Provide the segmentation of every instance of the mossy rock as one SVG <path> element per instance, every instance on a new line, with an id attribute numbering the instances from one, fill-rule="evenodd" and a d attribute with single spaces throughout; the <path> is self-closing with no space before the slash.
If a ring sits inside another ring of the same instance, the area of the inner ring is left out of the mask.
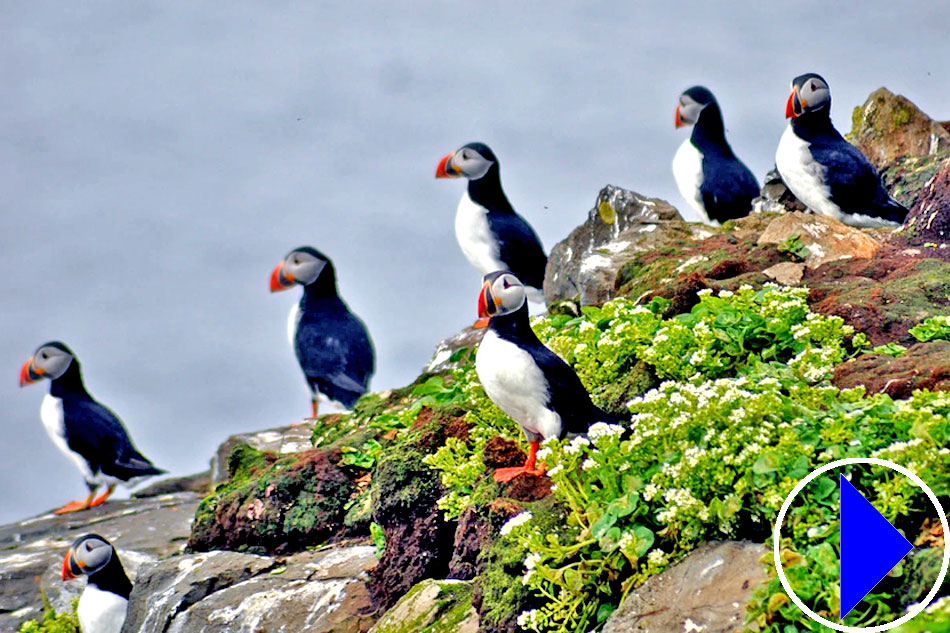
<path id="1" fill-rule="evenodd" d="M 455 580 L 446 580 L 440 581 L 429 579 L 416 584 L 399 602 L 383 615 L 369 633 L 475 633 L 479 630 L 477 613 L 472 606 L 472 598 L 473 588 L 470 582 Z"/>
<path id="2" fill-rule="evenodd" d="M 261 554 L 297 551 L 326 541 L 341 532 L 346 505 L 356 491 L 356 486 L 345 471 L 339 467 L 340 452 L 315 449 L 285 456 L 259 451 L 247 445 L 239 445 L 233 449 L 229 457 L 230 480 L 218 487 L 202 501 L 196 513 L 189 545 L 195 551 L 222 549 Z"/>

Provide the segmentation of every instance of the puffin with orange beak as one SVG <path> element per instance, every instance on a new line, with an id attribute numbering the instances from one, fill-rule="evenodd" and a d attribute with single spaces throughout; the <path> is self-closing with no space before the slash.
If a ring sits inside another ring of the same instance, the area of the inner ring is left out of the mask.
<path id="1" fill-rule="evenodd" d="M 328 256 L 309 246 L 293 249 L 272 272 L 270 283 L 271 293 L 285 290 L 297 285 L 302 286 L 303 292 L 300 301 L 292 307 L 288 322 L 288 336 L 312 396 L 312 416 L 317 417 L 319 398 L 324 397 L 348 409 L 367 391 L 375 368 L 374 348 L 364 323 L 351 312 L 338 293 L 334 267 Z"/>
<path id="2" fill-rule="evenodd" d="M 692 126 L 691 135 L 681 145 L 673 158 L 673 172 L 680 193 L 703 222 L 717 225 L 723 222 L 748 215 L 752 207 L 752 200 L 759 196 L 760 188 L 754 176 L 747 166 L 737 157 L 726 139 L 722 114 L 718 103 L 712 92 L 702 86 L 694 86 L 681 93 L 675 115 L 675 127 Z"/>
<path id="3" fill-rule="evenodd" d="M 87 583 L 80 597 L 77 610 L 80 627 L 83 633 L 119 633 L 126 619 L 128 603 L 132 585 L 112 544 L 104 538 L 96 534 L 88 534 L 74 541 L 64 557 L 62 569 L 62 580 L 67 581 L 86 575 Z"/>
<path id="4" fill-rule="evenodd" d="M 530 444 L 529 454 L 523 466 L 497 469 L 494 474 L 495 481 L 506 482 L 521 474 L 540 476 L 545 472 L 544 464 L 537 464 L 537 454 L 541 440 L 585 433 L 595 422 L 622 423 L 621 419 L 594 405 L 589 394 L 572 368 L 540 341 L 531 328 L 527 306 L 525 286 L 512 272 L 496 271 L 485 276 L 478 302 L 479 317 L 489 319 L 488 328 L 476 353 L 476 371 L 488 397 L 503 411 L 517 422 L 524 432 Z"/>
<path id="5" fill-rule="evenodd" d="M 882 184 L 877 171 L 860 150 L 846 141 L 833 125 L 830 117 L 831 99 L 829 84 L 818 74 L 809 73 L 796 77 L 793 81 L 785 109 L 788 125 L 779 143 L 776 154 L 776 166 L 784 182 L 792 193 L 813 212 L 830 216 L 850 225 L 862 227 L 896 227 L 903 223 L 909 211 L 893 199 Z"/>
<path id="6" fill-rule="evenodd" d="M 455 232 L 461 251 L 481 276 L 497 270 L 510 270 L 523 280 L 530 301 L 544 304 L 543 285 L 547 258 L 540 240 L 534 230 L 512 207 L 501 186 L 499 162 L 492 150 L 483 143 L 476 142 L 467 144 L 442 158 L 436 170 L 436 178 L 467 178 L 467 189 L 458 205 L 455 220 Z M 476 325 L 483 328 L 487 323 L 481 319 Z"/>
<path id="7" fill-rule="evenodd" d="M 52 442 L 78 467 L 90 492 L 85 500 L 71 502 L 54 512 L 60 514 L 82 510 L 100 505 L 110 496 L 119 483 L 134 485 L 142 478 L 166 472 L 157 468 L 136 449 L 120 419 L 110 410 L 92 398 L 84 386 L 79 362 L 72 351 L 58 340 L 42 344 L 21 368 L 19 382 L 21 387 L 45 378 L 50 380 L 50 390 L 43 400 L 40 411 L 41 420 Z M 105 484 L 108 488 L 101 496 L 95 497 L 96 489 Z"/>

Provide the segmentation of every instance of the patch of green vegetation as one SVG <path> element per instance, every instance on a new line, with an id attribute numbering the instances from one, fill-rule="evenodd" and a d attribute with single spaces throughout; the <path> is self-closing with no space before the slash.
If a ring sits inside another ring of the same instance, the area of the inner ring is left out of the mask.
<path id="1" fill-rule="evenodd" d="M 377 633 L 456 633 L 461 625 L 473 615 L 472 603 L 473 593 L 472 583 L 460 581 L 445 581 L 425 580 L 415 585 L 400 601 L 401 607 L 397 607 L 397 614 L 409 616 L 400 619 L 384 616 L 376 626 Z M 430 608 L 424 608 L 427 604 L 429 600 L 433 600 Z M 431 595 L 434 589 L 438 591 L 434 599 Z"/>
<path id="2" fill-rule="evenodd" d="M 877 346 L 870 350 L 874 353 L 877 353 L 895 357 L 899 356 L 906 352 L 907 348 L 905 346 L 892 342 L 891 342 L 886 344 Z"/>
<path id="3" fill-rule="evenodd" d="M 65 612 L 57 612 L 50 604 L 47 596 L 41 587 L 40 591 L 44 607 L 44 611 L 40 620 L 31 619 L 21 623 L 17 633 L 81 633 L 76 612 L 78 604 L 78 599 L 72 600 L 72 610 Z"/>
<path id="4" fill-rule="evenodd" d="M 900 100 L 898 100 L 893 111 L 891 122 L 892 130 L 896 130 L 909 124 L 913 117 L 913 110 L 910 105 Z"/>
<path id="5" fill-rule="evenodd" d="M 927 319 L 909 330 L 909 333 L 920 342 L 927 342 L 933 340 L 950 340 L 950 316 L 944 315 L 939 315 Z"/>
<path id="6" fill-rule="evenodd" d="M 791 236 L 777 246 L 778 251 L 787 254 L 797 261 L 803 261 L 810 255 L 810 251 L 802 241 L 800 235 L 796 234 Z"/>
<path id="7" fill-rule="evenodd" d="M 384 532 L 381 526 L 374 522 L 370 522 L 369 527 L 370 535 L 376 548 L 376 555 L 377 559 L 381 558 L 385 551 L 385 537 Z"/>

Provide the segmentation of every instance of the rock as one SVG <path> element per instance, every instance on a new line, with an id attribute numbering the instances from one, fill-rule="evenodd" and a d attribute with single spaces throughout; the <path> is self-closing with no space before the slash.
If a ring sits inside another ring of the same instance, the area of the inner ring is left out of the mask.
<path id="1" fill-rule="evenodd" d="M 221 444 L 217 450 L 211 465 L 212 483 L 217 484 L 229 480 L 228 461 L 232 450 L 239 445 L 246 445 L 263 452 L 270 452 L 280 455 L 295 453 L 312 448 L 311 439 L 313 428 L 310 424 L 298 424 L 250 433 L 237 434 L 230 437 Z"/>
<path id="2" fill-rule="evenodd" d="M 844 389 L 863 385 L 869 393 L 885 393 L 896 399 L 906 399 L 917 389 L 941 390 L 950 391 L 950 341 L 936 340 L 911 346 L 901 355 L 896 357 L 875 353 L 864 354 L 835 368 L 832 382 L 836 387 Z"/>
<path id="3" fill-rule="evenodd" d="M 472 605 L 472 583 L 458 580 L 425 580 L 415 586 L 370 629 L 371 633 L 478 633 L 479 617 Z"/>
<path id="4" fill-rule="evenodd" d="M 203 500 L 196 513 L 189 545 L 195 551 L 225 549 L 255 553 L 288 553 L 319 544 L 342 533 L 346 505 L 359 490 L 354 481 L 356 474 L 344 470 L 340 465 L 341 454 L 339 450 L 312 449 L 284 456 L 258 450 L 246 445 L 239 445 L 233 449 L 229 458 L 229 479 Z"/>
<path id="5" fill-rule="evenodd" d="M 936 173 L 917 191 L 917 198 L 900 232 L 909 244 L 944 243 L 950 242 L 950 157 L 936 164 Z"/>
<path id="6" fill-rule="evenodd" d="M 116 547 L 127 571 L 134 582 L 142 569 L 158 559 L 179 553 L 184 546 L 189 533 L 192 517 L 201 497 L 193 493 L 178 493 L 142 499 L 109 501 L 101 506 L 83 512 L 59 516 L 48 514 L 0 527 L 0 632 L 16 631 L 24 620 L 39 617 L 42 611 L 40 588 L 44 590 L 54 608 L 60 611 L 69 610 L 72 599 L 78 596 L 84 585 L 83 581 L 63 582 L 61 578 L 62 560 L 70 543 L 83 534 L 95 532 L 109 539 Z"/>
<path id="7" fill-rule="evenodd" d="M 950 132 L 944 125 L 933 120 L 903 95 L 896 95 L 883 87 L 873 91 L 864 104 L 855 108 L 852 115 L 852 129 L 847 139 L 860 149 L 871 162 L 879 169 L 886 167 L 899 158 L 931 156 L 950 150 Z"/>
<path id="8" fill-rule="evenodd" d="M 764 275 L 783 285 L 794 286 L 800 282 L 804 273 L 805 264 L 790 262 L 780 262 L 762 271 Z"/>
<path id="9" fill-rule="evenodd" d="M 756 588 L 768 580 L 767 568 L 759 559 L 769 551 L 764 545 L 741 542 L 723 542 L 702 545 L 679 562 L 658 575 L 650 578 L 640 587 L 632 591 L 606 622 L 602 633 L 661 632 L 700 631 L 704 633 L 732 633 L 745 627 L 745 606 L 752 598 Z"/>
<path id="10" fill-rule="evenodd" d="M 828 216 L 795 212 L 781 215 L 772 220 L 758 239 L 758 245 L 774 244 L 781 245 L 797 236 L 801 244 L 809 250 L 804 259 L 806 267 L 815 268 L 825 263 L 839 260 L 856 258 L 865 259 L 873 257 L 880 247 L 880 243 L 868 234 L 858 229 L 848 226 Z"/>
<path id="11" fill-rule="evenodd" d="M 374 621 L 365 584 L 367 573 L 376 564 L 375 547 L 364 545 L 338 545 L 314 552 L 304 552 L 280 559 L 223 551 L 182 556 L 163 561 L 143 571 L 133 588 L 127 621 L 123 631 L 135 633 L 193 632 L 208 633 L 254 633 L 258 631 L 325 633 L 363 633 Z"/>
<path id="12" fill-rule="evenodd" d="M 581 305 L 602 303 L 615 296 L 614 281 L 621 265 L 630 259 L 630 252 L 643 252 L 661 246 L 669 236 L 665 231 L 657 232 L 657 227 L 667 222 L 682 219 L 676 209 L 663 200 L 644 197 L 636 193 L 609 185 L 600 191 L 587 220 L 562 241 L 555 245 L 548 259 L 544 287 L 545 300 L 547 304 L 579 298 Z M 686 235 L 707 232 L 701 225 L 677 224 Z M 612 223 L 606 223 L 604 218 L 613 219 Z"/>
<path id="13" fill-rule="evenodd" d="M 771 213 L 802 212 L 807 210 L 804 204 L 800 202 L 788 188 L 782 179 L 776 167 L 766 174 L 760 197 L 753 200 L 753 213 Z"/>
<path id="14" fill-rule="evenodd" d="M 484 328 L 476 329 L 469 327 L 458 333 L 439 342 L 430 361 L 424 369 L 424 373 L 432 374 L 445 372 L 459 367 L 459 362 L 453 362 L 453 355 L 461 350 L 474 350 L 479 344 L 486 331 Z"/>
<path id="15" fill-rule="evenodd" d="M 138 490 L 131 496 L 135 498 L 143 498 L 152 497 L 180 492 L 191 492 L 202 495 L 208 494 L 211 486 L 211 470 L 187 476 L 162 479 Z"/>

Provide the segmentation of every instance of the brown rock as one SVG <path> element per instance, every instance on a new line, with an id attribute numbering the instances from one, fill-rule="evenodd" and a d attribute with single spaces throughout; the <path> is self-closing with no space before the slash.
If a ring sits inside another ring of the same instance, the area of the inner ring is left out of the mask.
<path id="1" fill-rule="evenodd" d="M 763 274 L 781 284 L 791 286 L 797 285 L 801 280 L 804 273 L 805 264 L 790 262 L 781 262 L 762 271 Z"/>
<path id="2" fill-rule="evenodd" d="M 935 175 L 919 190 L 917 200 L 910 211 L 900 233 L 907 238 L 908 243 L 914 244 L 935 243 L 950 243 L 950 157 L 941 163 Z"/>
<path id="3" fill-rule="evenodd" d="M 907 399 L 915 389 L 925 389 L 950 391 L 950 341 L 937 340 L 913 345 L 904 353 L 897 357 L 873 353 L 864 354 L 837 367 L 834 372 L 833 383 L 837 388 L 865 387 L 868 393 L 885 393 L 896 399 Z"/>
<path id="4" fill-rule="evenodd" d="M 311 437 L 314 429 L 311 424 L 297 424 L 288 426 L 269 429 L 257 432 L 237 434 L 230 437 L 219 446 L 212 460 L 211 467 L 212 484 L 216 484 L 229 480 L 228 459 L 232 451 L 236 446 L 244 444 L 261 451 L 268 451 L 281 455 L 294 453 L 312 448 Z"/>
<path id="5" fill-rule="evenodd" d="M 864 104 L 855 108 L 852 117 L 852 129 L 848 137 L 851 143 L 858 147 L 879 170 L 898 159 L 913 156 L 932 156 L 950 150 L 950 131 L 921 111 L 913 102 L 901 95 L 896 95 L 883 87 L 873 91 Z"/>
<path id="6" fill-rule="evenodd" d="M 492 526 L 490 521 L 481 516 L 481 512 L 473 507 L 468 507 L 461 514 L 454 538 L 454 545 L 452 558 L 449 564 L 449 578 L 464 580 L 472 580 L 477 574 L 476 566 L 478 555 L 492 541 Z"/>
<path id="7" fill-rule="evenodd" d="M 787 213 L 779 216 L 772 221 L 758 239 L 758 244 L 783 244 L 796 235 L 809 252 L 804 261 L 806 267 L 815 268 L 825 263 L 844 259 L 864 259 L 873 257 L 880 247 L 880 242 L 861 230 L 847 226 L 833 218 L 823 215 L 800 213 Z"/>
<path id="8" fill-rule="evenodd" d="M 752 598 L 756 588 L 768 580 L 767 568 L 758 560 L 769 551 L 761 544 L 730 542 L 704 544 L 661 574 L 651 577 L 640 587 L 632 591 L 606 622 L 602 633 L 656 633 L 700 631 L 704 633 L 731 633 L 743 629 L 745 624 L 745 606 Z"/>

